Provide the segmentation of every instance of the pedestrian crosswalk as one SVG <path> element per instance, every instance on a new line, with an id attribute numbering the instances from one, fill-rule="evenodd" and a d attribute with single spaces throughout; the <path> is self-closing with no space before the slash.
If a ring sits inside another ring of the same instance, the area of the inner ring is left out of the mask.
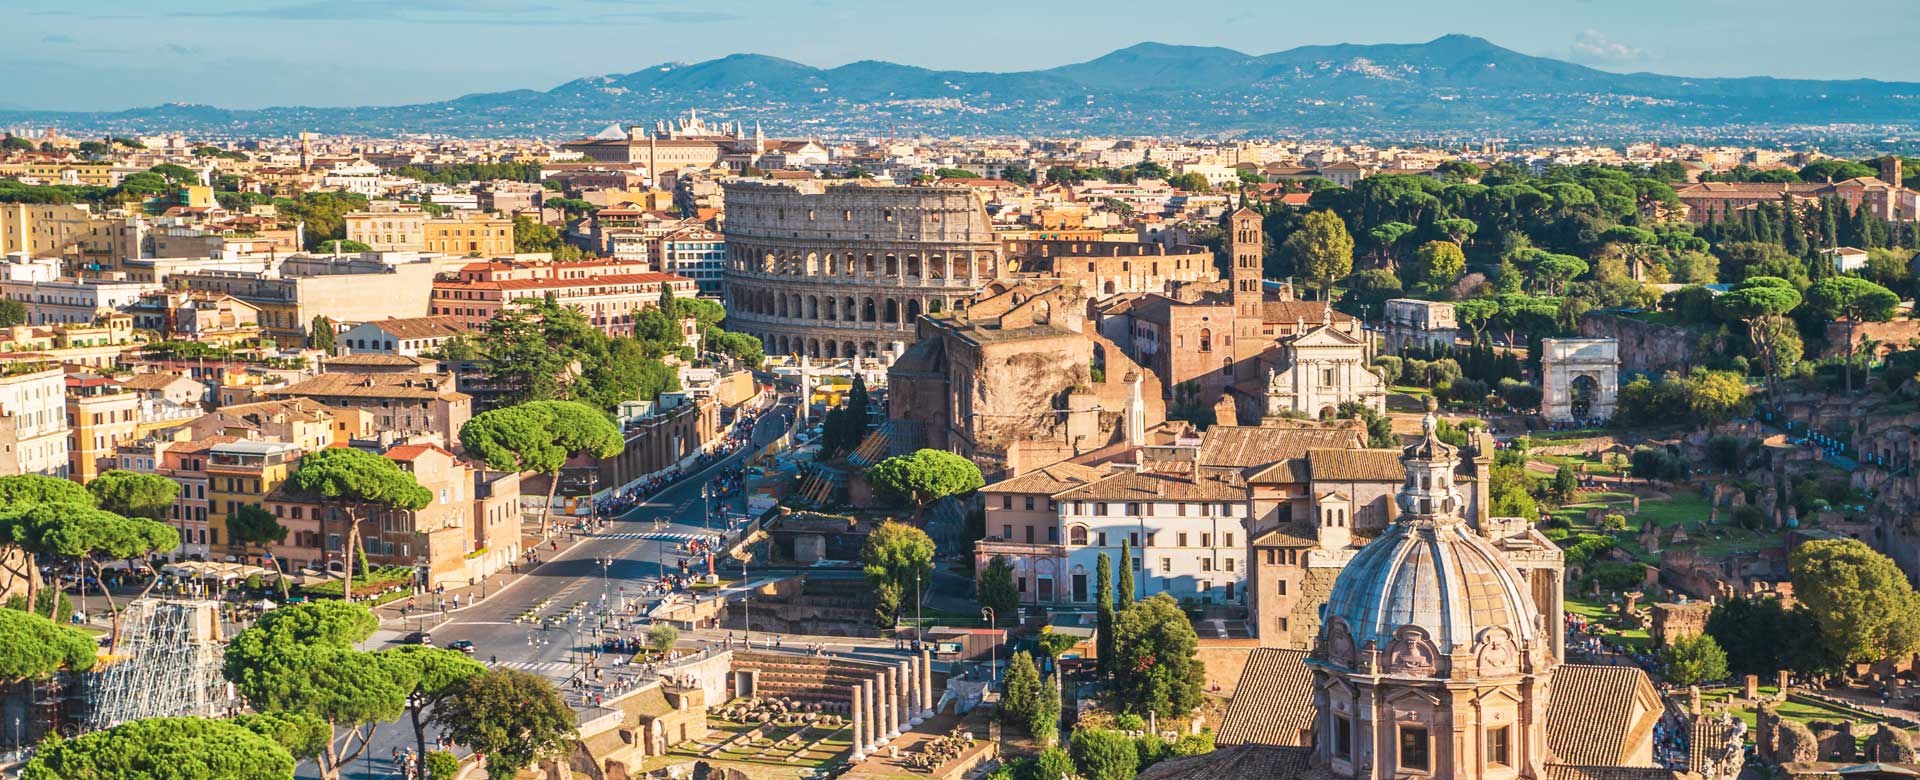
<path id="1" fill-rule="evenodd" d="M 561 672 L 568 672 L 574 669 L 574 665 L 564 662 L 557 661 L 541 662 L 509 661 L 499 661 L 494 666 L 526 671 L 542 673 Z"/>
<path id="2" fill-rule="evenodd" d="M 720 538 L 717 534 L 678 532 L 655 531 L 653 532 L 632 532 L 604 533 L 596 534 L 594 538 L 621 540 L 665 541 L 677 543 L 683 543 L 697 540 L 716 545 Z"/>

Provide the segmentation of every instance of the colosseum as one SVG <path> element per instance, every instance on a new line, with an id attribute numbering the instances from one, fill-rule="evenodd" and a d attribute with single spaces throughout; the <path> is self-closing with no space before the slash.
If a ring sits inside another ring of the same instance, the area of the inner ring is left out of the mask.
<path id="1" fill-rule="evenodd" d="M 915 338 L 915 322 L 922 313 L 938 313 L 966 303 L 1002 268 L 1002 250 L 980 197 L 969 189 L 947 186 L 901 186 L 851 182 L 739 180 L 725 183 L 727 252 L 726 293 L 730 327 L 760 337 L 768 354 L 802 354 L 819 358 L 870 357 L 892 362 Z"/>

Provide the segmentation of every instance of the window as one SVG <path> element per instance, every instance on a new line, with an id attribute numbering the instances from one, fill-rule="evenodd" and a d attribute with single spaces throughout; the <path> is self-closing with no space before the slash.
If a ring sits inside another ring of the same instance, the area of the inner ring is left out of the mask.
<path id="1" fill-rule="evenodd" d="M 1002 495 L 1002 509 L 1008 510 L 1012 509 L 1012 495 Z"/>
<path id="2" fill-rule="evenodd" d="M 1399 754 L 1398 767 L 1401 769 L 1425 771 L 1430 769 L 1428 730 L 1421 726 L 1401 725 L 1399 729 Z"/>
<path id="3" fill-rule="evenodd" d="M 1160 559 L 1161 567 L 1161 571 L 1168 574 L 1171 570 L 1171 559 L 1164 557 Z"/>
<path id="4" fill-rule="evenodd" d="M 1212 560 L 1204 556 L 1199 558 L 1200 570 L 1204 572 L 1209 572 L 1213 571 Z"/>
<path id="5" fill-rule="evenodd" d="M 1212 352 L 1212 335 L 1210 329 L 1202 328 L 1199 333 L 1199 352 Z"/>
<path id="6" fill-rule="evenodd" d="M 1086 526 L 1080 525 L 1074 525 L 1069 530 L 1069 541 L 1070 545 L 1083 546 L 1087 544 L 1088 536 L 1088 530 Z"/>
<path id="7" fill-rule="evenodd" d="M 1176 547 L 1188 547 L 1188 534 L 1185 532 L 1179 532 L 1176 536 Z"/>
<path id="8" fill-rule="evenodd" d="M 1024 509 L 1030 511 L 1035 510 L 1035 498 L 1030 495 L 1024 498 Z"/>
<path id="9" fill-rule="evenodd" d="M 1232 533 L 1225 533 L 1223 536 L 1223 544 L 1222 546 L 1231 548 L 1235 546 L 1235 535 Z"/>
<path id="10" fill-rule="evenodd" d="M 1128 535 L 1128 543 L 1131 547 L 1138 548 L 1139 546 L 1139 536 L 1138 532 L 1130 532 Z"/>
<path id="11" fill-rule="evenodd" d="M 1105 532 L 1100 532 L 1096 534 L 1097 545 L 1103 547 L 1107 546 L 1107 536 Z"/>
<path id="12" fill-rule="evenodd" d="M 1277 581 L 1277 595 L 1283 596 L 1287 595 L 1288 589 L 1288 584 L 1286 580 L 1282 579 Z"/>
<path id="13" fill-rule="evenodd" d="M 1511 766 L 1510 726 L 1503 726 L 1491 728 L 1487 733 L 1486 757 L 1490 764 L 1502 766 Z"/>
<path id="14" fill-rule="evenodd" d="M 1336 757 L 1342 759 L 1350 759 L 1352 754 L 1352 722 L 1349 717 L 1337 714 L 1334 718 L 1334 733 L 1333 750 Z M 1284 624 L 1285 618 L 1281 618 Z"/>
<path id="15" fill-rule="evenodd" d="M 1235 559 L 1231 558 L 1227 558 L 1223 559 L 1224 571 L 1231 572 L 1235 571 Z"/>
<path id="16" fill-rule="evenodd" d="M 1200 534 L 1201 541 L 1200 546 L 1205 547 L 1212 547 L 1212 533 L 1204 532 Z"/>
<path id="17" fill-rule="evenodd" d="M 1047 529 L 1047 541 L 1050 543 L 1058 543 L 1058 528 L 1054 526 L 1049 526 Z"/>
<path id="18" fill-rule="evenodd" d="M 1322 386 L 1333 386 L 1335 383 L 1335 370 L 1331 368 L 1327 368 L 1322 370 Z"/>
<path id="19" fill-rule="evenodd" d="M 1003 524 L 1003 532 L 1001 536 L 1002 539 L 1011 540 L 1013 537 L 1012 528 L 1012 524 Z"/>

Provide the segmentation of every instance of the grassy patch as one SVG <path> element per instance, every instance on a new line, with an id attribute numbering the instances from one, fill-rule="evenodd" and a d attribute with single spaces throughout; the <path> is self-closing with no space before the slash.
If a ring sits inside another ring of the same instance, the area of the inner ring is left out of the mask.
<path id="1" fill-rule="evenodd" d="M 1806 723 L 1817 721 L 1852 721 L 1858 726 L 1870 727 L 1882 721 L 1871 713 L 1837 707 L 1809 699 L 1790 697 L 1787 701 L 1775 703 L 1775 711 L 1785 719 Z M 1707 710 L 1723 709 L 1733 714 L 1748 726 L 1750 737 L 1757 726 L 1757 710 L 1755 705 L 1740 699 L 1745 691 L 1737 688 L 1718 688 L 1702 691 L 1702 702 Z M 1774 686 L 1762 686 L 1757 690 L 1763 699 L 1770 699 L 1779 692 Z M 1866 734 L 1860 734 L 1856 739 L 1864 746 Z"/>

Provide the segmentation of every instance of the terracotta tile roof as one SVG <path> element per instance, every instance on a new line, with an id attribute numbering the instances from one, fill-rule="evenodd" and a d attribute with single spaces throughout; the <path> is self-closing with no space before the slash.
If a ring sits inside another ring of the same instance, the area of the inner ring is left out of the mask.
<path id="1" fill-rule="evenodd" d="M 1325 449 L 1357 448 L 1364 444 L 1364 439 L 1351 428 L 1305 428 L 1262 426 L 1226 426 L 1216 425 L 1206 431 L 1199 453 L 1199 464 L 1210 467 L 1247 468 L 1271 464 L 1287 459 L 1304 457 L 1310 450 Z"/>
<path id="2" fill-rule="evenodd" d="M 370 367 L 423 366 L 440 362 L 431 358 L 395 354 L 377 353 L 359 353 L 355 354 L 326 357 L 324 363 L 328 366 L 353 367 L 359 366 Z"/>
<path id="3" fill-rule="evenodd" d="M 1292 324 L 1297 322 L 1319 324 L 1326 315 L 1327 303 L 1323 301 L 1267 300 L 1263 302 L 1262 316 L 1263 323 Z M 1356 318 L 1335 309 L 1331 314 L 1331 321 L 1337 323 L 1353 322 Z"/>
<path id="4" fill-rule="evenodd" d="M 121 386 L 131 390 L 143 390 L 154 391 L 161 390 L 177 382 L 188 379 L 182 375 L 162 372 L 136 374 L 120 382 Z"/>
<path id="5" fill-rule="evenodd" d="M 422 317 L 398 318 L 366 322 L 361 324 L 376 327 L 398 339 L 405 340 L 443 338 L 466 334 L 468 330 L 458 319 L 448 316 L 426 316 Z"/>
<path id="6" fill-rule="evenodd" d="M 1308 451 L 1307 456 L 1311 478 L 1316 481 L 1345 482 L 1379 482 L 1398 483 L 1406 478 L 1406 468 L 1400 461 L 1400 451 L 1391 449 L 1317 449 Z"/>
<path id="7" fill-rule="evenodd" d="M 1315 713 L 1312 692 L 1312 676 L 1304 663 L 1307 651 L 1261 647 L 1250 654 L 1233 697 L 1229 703 L 1216 735 L 1216 744 L 1222 747 L 1237 745 L 1294 746 L 1304 745 L 1303 732 L 1311 728 Z"/>
<path id="8" fill-rule="evenodd" d="M 435 444 L 405 444 L 391 447 L 383 454 L 390 459 L 398 461 L 411 461 L 431 452 L 438 452 L 449 457 L 456 457 L 453 453 Z"/>
<path id="9" fill-rule="evenodd" d="M 1290 780 L 1307 776 L 1311 749 L 1303 747 L 1278 747 L 1259 745 L 1242 745 L 1192 757 L 1162 760 L 1136 775 L 1138 780 Z"/>
<path id="10" fill-rule="evenodd" d="M 1659 767 L 1588 766 L 1566 764 L 1550 763 L 1545 765 L 1542 780 L 1677 780 L 1685 776 L 1683 773 Z"/>
<path id="11" fill-rule="evenodd" d="M 1660 714 L 1657 696 L 1643 671 L 1632 667 L 1563 664 L 1554 673 L 1546 725 L 1548 746 L 1561 761 L 1580 767 L 1611 767 L 1621 763 L 1637 740 L 1646 738 Z M 1589 778 L 1585 780 L 1613 780 L 1609 778 Z"/>
<path id="12" fill-rule="evenodd" d="M 1196 480 L 1182 475 L 1124 472 L 1058 494 L 1058 498 L 1065 500 L 1151 501 L 1158 500 L 1215 501 L 1231 501 L 1244 500 L 1247 496 L 1246 490 L 1218 478 L 1203 476 Z"/>
<path id="13" fill-rule="evenodd" d="M 1042 493 L 1050 495 L 1099 480 L 1107 474 L 1105 470 L 1068 462 L 1058 463 L 981 488 L 981 492 L 1022 493 Z"/>
<path id="14" fill-rule="evenodd" d="M 1256 548 L 1276 547 L 1281 548 L 1309 548 L 1318 546 L 1318 540 L 1310 535 L 1304 535 L 1301 531 L 1311 531 L 1311 529 L 1302 529 L 1289 521 L 1253 539 L 1251 543 Z"/>
<path id="15" fill-rule="evenodd" d="M 550 289 L 632 284 L 650 284 L 692 282 L 690 278 L 670 273 L 651 272 L 631 274 L 612 274 L 570 279 L 508 279 L 495 282 L 502 289 Z"/>
<path id="16" fill-rule="evenodd" d="M 338 397 L 436 399 L 453 401 L 469 399 L 468 395 L 450 389 L 450 381 L 444 389 L 439 381 L 428 375 L 408 373 L 370 374 L 348 373 L 329 373 L 315 376 L 284 388 L 265 391 L 268 395 L 284 397 Z"/>

